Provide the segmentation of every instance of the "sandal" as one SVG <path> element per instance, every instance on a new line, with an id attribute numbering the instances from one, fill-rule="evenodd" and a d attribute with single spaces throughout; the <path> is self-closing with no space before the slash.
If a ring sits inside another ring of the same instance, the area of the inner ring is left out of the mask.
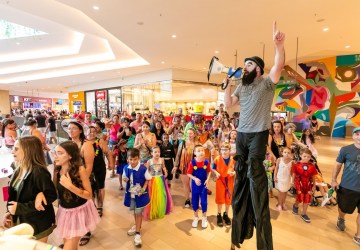
<path id="1" fill-rule="evenodd" d="M 89 243 L 91 235 L 91 232 L 86 233 L 84 236 L 83 235 L 80 239 L 79 245 L 82 246 L 83 246 Z"/>
<path id="2" fill-rule="evenodd" d="M 101 207 L 97 208 L 98 213 L 101 218 L 103 215 L 103 209 L 104 208 Z"/>

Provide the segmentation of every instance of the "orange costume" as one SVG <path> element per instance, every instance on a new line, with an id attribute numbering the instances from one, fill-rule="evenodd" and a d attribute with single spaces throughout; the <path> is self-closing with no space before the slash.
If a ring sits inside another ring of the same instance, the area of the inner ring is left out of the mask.
<path id="1" fill-rule="evenodd" d="M 234 176 L 230 176 L 228 172 L 233 172 L 234 170 L 235 161 L 234 161 L 231 156 L 229 159 L 225 159 L 221 156 L 217 156 L 214 160 L 212 167 L 215 170 L 220 174 L 220 176 L 216 181 L 216 195 L 215 200 L 216 204 L 222 204 L 231 205 L 232 200 L 232 196 L 234 185 Z"/>

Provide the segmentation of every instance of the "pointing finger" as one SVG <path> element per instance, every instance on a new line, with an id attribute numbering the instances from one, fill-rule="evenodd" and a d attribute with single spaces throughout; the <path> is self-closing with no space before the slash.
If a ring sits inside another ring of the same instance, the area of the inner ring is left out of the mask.
<path id="1" fill-rule="evenodd" d="M 277 30 L 277 25 L 276 21 L 274 21 L 273 26 L 273 31 L 274 35 Z"/>

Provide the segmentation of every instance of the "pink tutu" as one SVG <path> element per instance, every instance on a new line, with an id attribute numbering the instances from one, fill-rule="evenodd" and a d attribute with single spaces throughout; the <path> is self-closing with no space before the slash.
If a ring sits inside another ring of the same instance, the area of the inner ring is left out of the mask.
<path id="1" fill-rule="evenodd" d="M 75 208 L 64 208 L 59 205 L 59 208 L 56 215 L 56 220 L 57 224 L 56 231 L 59 237 L 67 239 L 75 237 L 80 237 L 89 232 L 95 229 L 100 220 L 97 210 L 92 200 L 88 200 L 85 204 Z"/>

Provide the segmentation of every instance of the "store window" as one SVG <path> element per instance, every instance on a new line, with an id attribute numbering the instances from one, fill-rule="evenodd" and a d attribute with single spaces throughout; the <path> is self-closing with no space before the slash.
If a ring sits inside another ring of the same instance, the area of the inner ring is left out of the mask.
<path id="1" fill-rule="evenodd" d="M 86 92 L 86 111 L 88 112 L 92 112 L 90 113 L 95 114 L 95 106 L 96 108 L 95 99 L 95 91 L 89 91 L 91 92 Z"/>
<path id="2" fill-rule="evenodd" d="M 109 111 L 111 115 L 115 114 L 119 111 L 122 111 L 122 104 L 121 89 L 110 89 L 108 90 L 109 106 Z"/>
<path id="3" fill-rule="evenodd" d="M 104 117 L 108 117 L 107 97 L 107 91 L 105 90 L 95 91 L 96 105 L 96 116 L 100 119 Z"/>

